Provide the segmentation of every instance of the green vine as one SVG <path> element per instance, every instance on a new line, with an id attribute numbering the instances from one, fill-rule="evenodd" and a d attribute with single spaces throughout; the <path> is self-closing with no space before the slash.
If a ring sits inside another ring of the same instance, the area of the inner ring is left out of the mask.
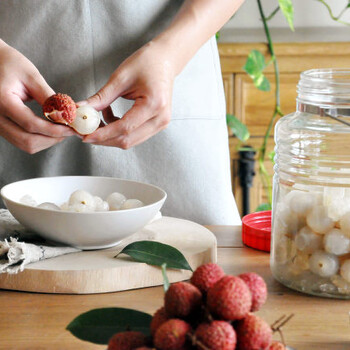
<path id="1" fill-rule="evenodd" d="M 268 197 L 268 202 L 260 206 L 264 208 L 271 207 L 272 201 L 272 184 L 271 177 L 268 172 L 265 165 L 267 145 L 274 123 L 278 117 L 282 117 L 284 115 L 281 109 L 280 100 L 280 78 L 278 62 L 274 49 L 274 46 L 268 25 L 268 22 L 281 10 L 291 28 L 294 32 L 294 8 L 291 0 L 278 0 L 278 6 L 272 11 L 270 15 L 266 16 L 264 10 L 261 0 L 257 0 L 259 11 L 267 41 L 269 53 L 271 57 L 270 61 L 266 63 L 263 55 L 258 50 L 252 50 L 247 59 L 244 69 L 253 80 L 255 86 L 262 91 L 270 91 L 270 86 L 269 82 L 262 72 L 268 65 L 273 64 L 274 70 L 275 92 L 275 103 L 273 112 L 264 136 L 262 145 L 258 150 L 258 157 L 259 173 L 261 177 L 263 185 Z M 346 12 L 350 7 L 350 0 L 347 0 L 347 3 L 338 16 L 334 14 L 329 4 L 324 0 L 314 0 L 326 6 L 330 16 L 333 20 L 350 27 L 350 23 L 341 19 Z M 242 141 L 244 136 L 250 135 L 247 129 L 245 133 L 236 131 L 243 130 L 242 126 L 236 125 L 240 122 L 234 116 L 230 115 L 230 120 L 235 119 L 235 129 L 233 130 L 236 136 Z"/>
<path id="2" fill-rule="evenodd" d="M 350 26 L 350 23 L 348 22 L 342 21 L 341 19 L 344 14 L 350 7 L 350 1 L 348 1 L 348 3 L 341 11 L 338 16 L 335 16 L 330 6 L 326 1 L 322 0 L 314 0 L 324 5 L 327 9 L 331 18 L 335 21 L 340 23 L 344 25 Z"/>

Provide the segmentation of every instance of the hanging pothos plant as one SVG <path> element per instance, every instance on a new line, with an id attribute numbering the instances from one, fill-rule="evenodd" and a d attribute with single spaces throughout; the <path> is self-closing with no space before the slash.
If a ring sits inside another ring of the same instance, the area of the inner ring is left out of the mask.
<path id="1" fill-rule="evenodd" d="M 266 169 L 265 162 L 268 159 L 273 162 L 274 153 L 266 155 L 267 143 L 270 136 L 272 128 L 276 119 L 284 115 L 281 109 L 280 100 L 280 79 L 278 61 L 274 51 L 274 47 L 269 28 L 268 23 L 278 12 L 281 12 L 287 21 L 291 30 L 294 31 L 294 9 L 292 0 L 277 0 L 278 4 L 271 14 L 266 17 L 261 0 L 257 0 L 260 15 L 262 22 L 270 56 L 270 59 L 267 63 L 263 54 L 257 50 L 252 50 L 249 54 L 243 68 L 246 73 L 251 77 L 256 88 L 263 91 L 270 91 L 271 88 L 270 83 L 264 73 L 265 68 L 272 64 L 274 69 L 275 95 L 275 102 L 273 112 L 265 133 L 262 144 L 256 151 L 258 155 L 259 174 L 262 180 L 263 186 L 267 194 L 268 202 L 260 204 L 256 211 L 271 209 L 272 199 L 272 180 Z M 233 133 L 240 141 L 244 142 L 248 140 L 250 136 L 247 127 L 242 123 L 233 114 L 227 114 L 227 123 Z M 350 0 L 346 0 L 343 8 L 338 15 L 334 14 L 330 5 L 324 0 L 313 0 L 325 6 L 332 20 L 336 21 L 344 25 L 350 26 L 350 23 L 342 20 L 345 13 L 350 7 Z"/>

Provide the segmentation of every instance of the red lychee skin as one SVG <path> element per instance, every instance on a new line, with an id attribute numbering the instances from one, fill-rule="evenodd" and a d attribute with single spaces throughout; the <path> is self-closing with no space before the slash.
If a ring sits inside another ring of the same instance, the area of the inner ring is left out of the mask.
<path id="1" fill-rule="evenodd" d="M 56 123 L 67 124 L 71 124 L 74 120 L 76 116 L 76 105 L 72 98 L 65 94 L 58 93 L 53 95 L 46 100 L 42 106 L 45 117 L 52 121 Z"/>
<path id="2" fill-rule="evenodd" d="M 263 278 L 257 274 L 253 272 L 249 272 L 251 273 L 244 273 L 239 275 L 238 277 L 242 279 L 247 285 L 252 295 L 252 306 L 250 311 L 255 312 L 253 311 L 258 311 L 261 307 L 266 301 L 267 297 L 267 287 L 265 282 Z"/>
<path id="3" fill-rule="evenodd" d="M 284 344 L 280 342 L 276 341 L 272 341 L 271 345 L 269 346 L 268 350 L 286 350 L 286 348 Z"/>
<path id="4" fill-rule="evenodd" d="M 154 339 L 154 344 L 157 349 L 164 350 L 183 350 L 189 348 L 188 343 L 188 339 L 187 335 L 191 330 L 191 326 L 186 322 L 182 320 L 178 319 L 170 319 L 160 326 L 156 332 Z"/>
<path id="5" fill-rule="evenodd" d="M 191 283 L 197 287 L 202 293 L 207 293 L 208 289 L 212 287 L 218 280 L 225 276 L 223 269 L 218 265 L 214 263 L 209 263 L 200 266 L 195 270 L 193 274 L 191 279 Z"/>
<path id="6" fill-rule="evenodd" d="M 166 308 L 162 307 L 161 308 L 157 310 L 153 316 L 150 326 L 150 328 L 152 336 L 154 336 L 157 329 L 164 323 L 169 319 L 165 311 L 165 309 Z"/>
<path id="7" fill-rule="evenodd" d="M 152 348 L 144 346 L 145 347 L 139 347 L 132 350 L 152 350 L 155 348 Z"/>
<path id="8" fill-rule="evenodd" d="M 165 308 L 166 314 L 170 317 L 175 317 L 184 318 L 188 316 L 200 307 L 202 299 L 202 294 L 198 288 L 191 284 L 186 282 L 179 282 L 171 285 L 165 295 Z"/>
<path id="9" fill-rule="evenodd" d="M 199 325 L 195 332 L 195 336 L 197 341 L 198 341 L 206 347 L 210 349 L 221 350 L 234 350 L 236 345 L 236 334 L 232 326 L 228 322 L 224 321 L 214 321 L 209 324 L 204 323 Z M 196 344 L 198 349 L 203 349 L 200 344 Z"/>
<path id="10" fill-rule="evenodd" d="M 124 332 L 121 332 L 114 335 L 112 337 L 109 341 L 108 346 L 108 350 L 132 350 L 138 347 L 140 347 L 146 344 L 146 336 L 140 332 L 132 331 L 128 331 Z"/>
<path id="11" fill-rule="evenodd" d="M 249 313 L 243 320 L 239 321 L 235 327 L 237 338 L 237 350 L 263 350 L 268 349 L 272 341 L 272 332 L 271 328 L 264 320 L 257 316 L 251 313 Z"/>
<path id="12" fill-rule="evenodd" d="M 246 283 L 239 277 L 227 275 L 218 281 L 213 287 L 208 290 L 207 301 L 208 310 L 223 320 L 238 320 L 242 319 L 247 315 L 251 308 L 252 302 L 252 295 Z"/>

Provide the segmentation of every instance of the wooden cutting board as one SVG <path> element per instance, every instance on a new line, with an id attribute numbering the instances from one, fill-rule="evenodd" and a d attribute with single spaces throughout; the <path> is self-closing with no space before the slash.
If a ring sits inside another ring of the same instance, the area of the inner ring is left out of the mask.
<path id="1" fill-rule="evenodd" d="M 183 253 L 193 270 L 201 264 L 209 262 L 216 262 L 217 256 L 217 245 L 215 236 L 205 227 L 190 221 L 169 217 L 164 217 L 148 225 L 138 232 L 124 240 L 117 246 L 108 249 L 92 251 L 84 251 L 65 255 L 27 265 L 24 271 L 17 274 L 0 274 L 0 288 L 5 289 L 46 293 L 83 294 L 113 292 L 159 285 L 163 284 L 161 268 L 133 261 L 130 257 L 124 255 L 114 258 L 121 249 L 131 242 L 143 240 L 154 240 L 174 246 Z M 192 276 L 192 271 L 168 269 L 167 273 L 170 283 L 188 279 Z"/>

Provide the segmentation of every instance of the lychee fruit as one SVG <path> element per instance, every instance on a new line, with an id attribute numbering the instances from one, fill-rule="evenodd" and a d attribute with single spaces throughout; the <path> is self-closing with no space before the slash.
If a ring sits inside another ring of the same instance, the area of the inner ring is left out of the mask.
<path id="1" fill-rule="evenodd" d="M 268 350 L 287 350 L 287 349 L 284 344 L 278 341 L 272 341 L 271 345 L 268 348 Z"/>
<path id="2" fill-rule="evenodd" d="M 87 135 L 92 133 L 99 127 L 101 120 L 98 112 L 91 106 L 87 105 L 83 105 L 76 109 L 76 116 L 74 120 L 69 124 L 75 131 L 82 135 Z"/>
<path id="3" fill-rule="evenodd" d="M 156 311 L 151 321 L 150 328 L 152 336 L 154 336 L 157 329 L 164 323 L 169 319 L 165 311 L 165 309 L 166 308 L 162 307 Z"/>
<path id="4" fill-rule="evenodd" d="M 189 348 L 189 340 L 187 335 L 191 330 L 191 326 L 183 320 L 177 319 L 170 319 L 161 325 L 156 332 L 154 338 L 154 344 L 157 349 L 164 350 L 183 350 Z"/>
<path id="5" fill-rule="evenodd" d="M 222 268 L 218 265 L 214 263 L 210 263 L 199 266 L 193 273 L 191 280 L 191 283 L 197 287 L 202 293 L 207 293 L 208 289 L 212 287 L 216 282 L 222 278 L 225 274 Z"/>
<path id="6" fill-rule="evenodd" d="M 44 103 L 42 107 L 44 116 L 55 123 L 65 124 L 67 125 L 72 123 L 76 116 L 76 105 L 72 98 L 65 94 L 57 93 L 48 98 Z"/>
<path id="7" fill-rule="evenodd" d="M 263 278 L 257 274 L 252 272 L 247 272 L 249 273 L 244 273 L 239 275 L 238 277 L 242 279 L 247 285 L 252 295 L 252 306 L 250 311 L 258 311 L 260 308 L 265 302 L 267 298 L 267 287 L 265 282 Z"/>
<path id="8" fill-rule="evenodd" d="M 202 299 L 202 294 L 198 288 L 191 284 L 186 282 L 178 282 L 170 286 L 165 295 L 165 308 L 166 312 L 169 317 L 175 317 L 184 318 L 188 316 L 200 307 Z"/>
<path id="9" fill-rule="evenodd" d="M 227 275 L 218 281 L 213 287 L 208 290 L 207 301 L 207 305 L 210 312 L 224 320 L 238 320 L 245 317 L 251 309 L 252 303 L 252 295 L 246 283 L 239 277 Z"/>
<path id="10" fill-rule="evenodd" d="M 244 319 L 238 322 L 235 327 L 237 338 L 237 350 L 263 350 L 268 349 L 272 341 L 272 330 L 270 326 L 262 319 L 254 314 L 249 313 Z"/>
<path id="11" fill-rule="evenodd" d="M 198 350 L 199 349 L 228 350 L 234 350 L 236 345 L 236 334 L 232 326 L 228 322 L 224 321 L 214 321 L 210 323 L 203 323 L 199 325 L 195 332 L 195 342 Z"/>
<path id="12" fill-rule="evenodd" d="M 127 332 L 122 332 L 114 334 L 112 337 L 109 341 L 108 346 L 108 350 L 132 350 L 138 347 L 140 347 L 146 344 L 146 337 L 143 333 L 135 331 L 125 331 Z"/>

